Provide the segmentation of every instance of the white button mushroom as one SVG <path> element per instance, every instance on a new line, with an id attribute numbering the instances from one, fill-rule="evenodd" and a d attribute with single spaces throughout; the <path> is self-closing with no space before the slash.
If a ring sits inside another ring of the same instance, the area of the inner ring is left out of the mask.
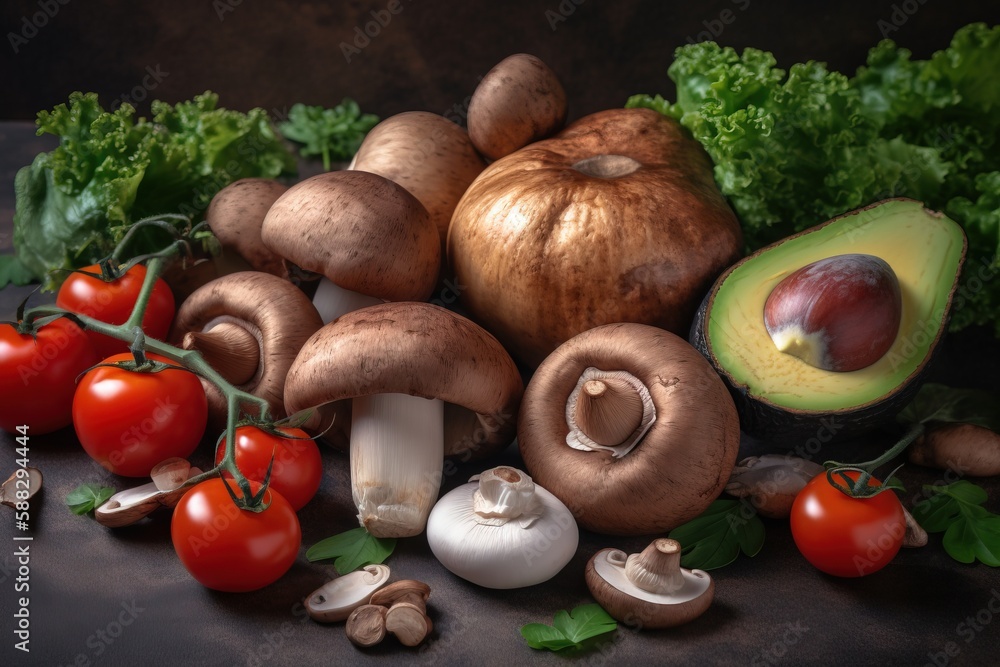
<path id="1" fill-rule="evenodd" d="M 369 603 L 371 596 L 388 583 L 391 569 L 381 564 L 373 564 L 331 580 L 312 593 L 306 600 L 305 605 L 310 618 L 320 622 L 336 622 L 346 620 L 356 608 Z"/>
<path id="2" fill-rule="evenodd" d="M 450 571 L 462 578 L 487 588 L 506 589 L 529 586 L 550 580 L 573 558 L 578 545 L 578 528 L 570 510 L 552 494 L 535 484 L 527 474 L 513 468 L 502 466 L 486 471 L 442 497 L 432 511 L 427 524 L 428 543 L 436 558 Z"/>

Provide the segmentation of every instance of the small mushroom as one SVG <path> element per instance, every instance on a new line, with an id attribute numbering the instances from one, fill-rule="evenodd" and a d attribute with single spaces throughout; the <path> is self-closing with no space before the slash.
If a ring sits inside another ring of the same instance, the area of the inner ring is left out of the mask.
<path id="1" fill-rule="evenodd" d="M 426 615 L 426 601 L 431 593 L 428 584 L 413 580 L 400 580 L 372 594 L 371 605 L 381 605 L 388 608 L 385 617 L 385 626 L 387 631 L 395 635 L 404 646 L 417 646 L 429 635 L 433 627 L 431 619 Z"/>
<path id="2" fill-rule="evenodd" d="M 380 564 L 372 564 L 329 581 L 310 595 L 307 599 L 305 605 L 311 619 L 321 622 L 336 622 L 346 620 L 356 608 L 369 603 L 371 596 L 388 582 L 390 571 L 387 566 Z"/>
<path id="3" fill-rule="evenodd" d="M 639 554 L 627 555 L 618 549 L 604 549 L 595 554 L 587 564 L 585 576 L 588 587 L 597 602 L 613 617 L 620 621 L 627 621 L 644 629 L 668 628 L 687 623 L 704 613 L 711 604 L 714 593 L 714 582 L 708 574 L 700 570 L 689 570 L 680 567 L 681 545 L 676 540 L 661 538 L 655 540 Z"/>
<path id="4" fill-rule="evenodd" d="M 290 282 L 269 274 L 250 271 L 226 275 L 201 287 L 182 304 L 175 318 L 171 339 L 180 342 L 182 347 L 199 351 L 208 363 L 230 382 L 246 392 L 267 400 L 274 418 L 286 416 L 283 401 L 285 375 L 300 347 L 323 323 L 307 297 Z M 227 409 L 225 397 L 212 382 L 201 380 L 208 399 L 211 418 L 216 426 L 225 423 Z"/>
<path id="5" fill-rule="evenodd" d="M 186 459 L 178 457 L 171 457 L 153 466 L 150 472 L 150 476 L 157 489 L 161 491 L 171 491 L 180 487 L 190 476 L 190 471 L 191 465 Z"/>
<path id="6" fill-rule="evenodd" d="M 1000 475 L 1000 434 L 981 426 L 965 423 L 931 423 L 908 450 L 908 458 L 911 463 L 946 470 L 953 470 L 960 475 L 966 475 L 976 477 L 985 477 Z"/>
<path id="7" fill-rule="evenodd" d="M 437 228 L 441 239 L 442 255 L 453 211 L 468 186 L 485 169 L 485 163 L 477 152 L 465 130 L 442 116 L 425 111 L 413 111 L 394 115 L 384 120 L 369 132 L 355 156 L 351 168 L 380 175 L 399 184 L 423 204 Z"/>
<path id="8" fill-rule="evenodd" d="M 23 468 L 18 468 L 0 487 L 0 503 L 12 507 L 16 507 L 17 503 L 29 500 L 41 490 L 43 479 L 41 471 L 37 468 L 28 466 Z M 18 498 L 19 491 L 24 497 Z"/>
<path id="9" fill-rule="evenodd" d="M 514 362 L 494 337 L 467 319 L 430 303 L 386 303 L 351 312 L 324 326 L 306 342 L 289 371 L 285 386 L 285 405 L 292 413 L 353 398 L 350 456 L 353 493 L 361 524 L 375 537 L 405 537 L 421 533 L 440 487 L 444 455 L 479 458 L 497 452 L 511 442 L 523 384 Z M 446 421 L 443 408 L 428 405 L 432 399 L 454 404 Z M 445 431 L 445 420 L 453 429 Z"/>
<path id="10" fill-rule="evenodd" d="M 518 419 L 518 443 L 527 470 L 535 482 L 555 495 L 572 510 L 580 525 L 595 532 L 625 535 L 642 535 L 667 531 L 701 514 L 722 491 L 735 462 L 740 438 L 739 421 L 732 397 L 705 358 L 679 336 L 648 325 L 629 323 L 601 326 L 579 334 L 560 346 L 537 368 L 526 390 Z"/>
<path id="11" fill-rule="evenodd" d="M 820 464 L 797 457 L 769 454 L 749 457 L 739 462 L 733 469 L 725 489 L 727 493 L 739 498 L 749 497 L 753 505 L 762 516 L 773 518 L 788 518 L 795 498 L 808 481 L 826 469 Z"/>
<path id="12" fill-rule="evenodd" d="M 905 532 L 902 546 L 908 548 L 917 548 L 925 546 L 928 542 L 928 535 L 926 531 L 905 507 L 903 509 L 905 525 Z"/>
<path id="13" fill-rule="evenodd" d="M 535 56 L 521 53 L 507 57 L 491 69 L 478 85 L 470 101 L 468 113 L 469 136 L 479 152 L 495 161 L 560 129 L 567 116 L 567 100 L 565 92 L 555 73 L 541 60 Z"/>
<path id="14" fill-rule="evenodd" d="M 213 197 L 206 212 L 205 220 L 225 251 L 232 250 L 254 270 L 272 274 L 289 280 L 289 273 L 282 257 L 269 249 L 261 239 L 261 226 L 268 209 L 289 188 L 275 180 L 260 178 L 244 178 L 227 185 Z"/>
<path id="15" fill-rule="evenodd" d="M 386 617 L 387 609 L 381 605 L 365 604 L 354 609 L 348 617 L 345 630 L 348 638 L 355 645 L 363 648 L 367 648 L 376 645 L 384 639 L 386 632 Z"/>
<path id="16" fill-rule="evenodd" d="M 103 525 L 113 528 L 121 527 L 136 523 L 160 507 L 174 508 L 188 489 L 186 485 L 167 491 L 159 490 L 153 481 L 139 486 L 118 492 L 107 501 L 95 510 L 95 519 Z M 188 472 L 188 479 L 202 473 L 198 467 L 191 467 Z"/>
<path id="17" fill-rule="evenodd" d="M 424 206 L 401 186 L 379 175 L 361 171 L 335 171 L 311 177 L 293 186 L 272 205 L 265 217 L 261 232 L 264 243 L 296 268 L 324 276 L 317 288 L 313 301 L 324 322 L 329 322 L 346 312 L 382 301 L 425 301 L 433 290 L 439 273 L 441 257 L 438 231 Z"/>

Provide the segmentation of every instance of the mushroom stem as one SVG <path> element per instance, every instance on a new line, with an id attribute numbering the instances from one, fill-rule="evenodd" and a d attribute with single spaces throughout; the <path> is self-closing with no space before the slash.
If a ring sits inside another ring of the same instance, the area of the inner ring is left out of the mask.
<path id="1" fill-rule="evenodd" d="M 182 341 L 182 347 L 187 350 L 198 350 L 208 363 L 214 368 L 228 381 L 236 385 L 246 384 L 256 375 L 260 361 L 260 343 L 255 335 L 239 324 L 228 322 L 222 322 L 207 330 L 199 332 L 192 331 L 185 334 Z"/>
<path id="2" fill-rule="evenodd" d="M 328 323 L 349 312 L 384 302 L 380 299 L 342 288 L 325 277 L 320 280 L 313 298 L 313 303 L 320 315 L 324 324 Z"/>
<path id="3" fill-rule="evenodd" d="M 360 522 L 374 537 L 393 538 L 413 536 L 422 532 L 439 491 L 444 457 L 443 402 L 404 394 L 380 394 L 354 399 L 353 404 L 350 453 L 353 494 Z"/>
<path id="4" fill-rule="evenodd" d="M 606 378 L 586 381 L 581 388 L 576 407 L 576 418 L 579 429 L 597 443 L 606 446 L 617 446 L 626 441 L 640 425 L 643 415 L 643 405 L 640 396 L 632 385 L 620 378 Z"/>
<path id="5" fill-rule="evenodd" d="M 647 592 L 659 594 L 669 594 L 680 590 L 684 585 L 684 578 L 680 568 L 681 546 L 675 539 L 661 538 L 655 540 L 640 553 L 629 555 L 625 567 L 625 575 L 635 586 Z"/>

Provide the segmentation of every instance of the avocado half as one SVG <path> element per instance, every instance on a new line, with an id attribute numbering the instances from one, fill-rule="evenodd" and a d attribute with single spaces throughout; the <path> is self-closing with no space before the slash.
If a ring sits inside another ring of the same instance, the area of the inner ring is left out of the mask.
<path id="1" fill-rule="evenodd" d="M 818 436 L 821 442 L 866 431 L 889 421 L 911 400 L 946 330 L 953 297 L 958 285 L 968 243 L 961 226 L 942 214 L 925 209 L 919 201 L 892 198 L 843 215 L 761 249 L 731 267 L 719 277 L 703 301 L 692 326 L 691 342 L 712 364 L 728 386 L 737 405 L 743 431 L 774 443 Z M 816 368 L 796 357 L 778 351 L 764 326 L 764 303 L 775 286 L 789 274 L 817 260 L 849 253 L 865 253 L 885 260 L 897 275 L 902 295 L 902 317 L 897 337 L 883 357 L 870 366 L 847 373 Z"/>

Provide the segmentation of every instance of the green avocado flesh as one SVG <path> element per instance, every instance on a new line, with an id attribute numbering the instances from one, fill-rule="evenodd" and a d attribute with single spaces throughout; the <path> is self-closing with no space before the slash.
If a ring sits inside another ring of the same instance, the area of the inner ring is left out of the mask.
<path id="1" fill-rule="evenodd" d="M 847 411 L 876 402 L 909 383 L 926 364 L 946 327 L 949 309 L 965 254 L 966 242 L 961 227 L 946 216 L 925 210 L 919 201 L 889 200 L 846 215 L 762 249 L 731 268 L 714 286 L 706 314 L 705 330 L 709 355 L 731 384 L 741 388 L 749 398 L 793 411 L 818 412 Z M 859 252 L 880 257 L 890 265 L 899 280 L 902 298 L 902 317 L 899 332 L 888 352 L 874 364 L 856 371 L 838 372 L 816 368 L 798 358 L 778 351 L 764 327 L 764 303 L 774 287 L 795 270 L 826 257 Z"/>

